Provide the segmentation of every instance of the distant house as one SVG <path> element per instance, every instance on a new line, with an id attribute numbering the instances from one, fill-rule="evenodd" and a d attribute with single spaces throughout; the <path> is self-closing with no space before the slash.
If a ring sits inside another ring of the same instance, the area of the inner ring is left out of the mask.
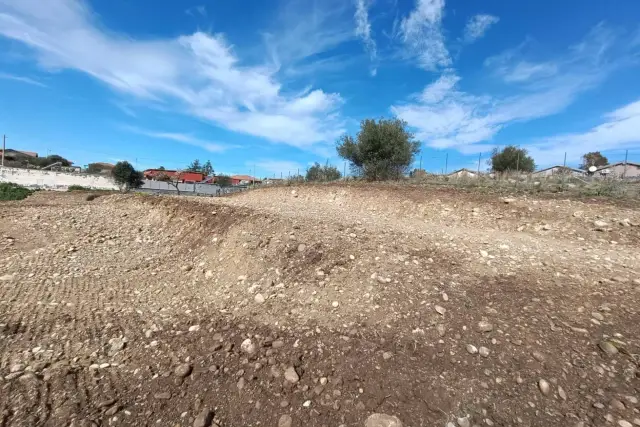
<path id="1" fill-rule="evenodd" d="M 231 181 L 232 185 L 240 185 L 255 184 L 259 184 L 263 181 L 259 179 L 248 175 L 234 175 L 232 176 L 231 177 Z"/>
<path id="2" fill-rule="evenodd" d="M 586 175 L 586 171 L 580 169 L 572 168 L 560 165 L 556 165 L 543 169 L 533 172 L 532 175 L 533 177 L 544 178 L 554 176 L 575 176 L 577 177 Z"/>
<path id="3" fill-rule="evenodd" d="M 478 172 L 470 170 L 465 168 L 461 168 L 446 175 L 446 176 L 451 177 L 458 177 L 456 178 L 467 177 L 474 178 L 478 176 Z"/>
<path id="4" fill-rule="evenodd" d="M 594 175 L 615 177 L 616 178 L 640 178 L 640 163 L 630 162 L 620 162 L 600 167 L 595 171 Z"/>
<path id="5" fill-rule="evenodd" d="M 158 178 L 162 178 L 163 176 L 167 176 L 172 180 L 178 177 L 178 181 L 184 183 L 200 183 L 205 181 L 206 175 L 202 173 L 197 172 L 183 171 L 172 170 L 154 169 L 148 169 L 143 172 L 145 179 L 154 180 L 158 180 Z"/>
<path id="6" fill-rule="evenodd" d="M 34 152 L 18 150 L 10 149 L 6 149 L 4 153 L 2 149 L 0 149 L 0 156 L 4 155 L 5 160 L 10 161 L 14 161 L 23 159 L 28 158 L 37 158 L 39 153 Z"/>

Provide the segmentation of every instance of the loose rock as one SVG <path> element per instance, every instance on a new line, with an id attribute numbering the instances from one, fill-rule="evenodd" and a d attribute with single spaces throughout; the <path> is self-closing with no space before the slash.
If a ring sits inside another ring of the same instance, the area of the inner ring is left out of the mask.
<path id="1" fill-rule="evenodd" d="M 545 380 L 544 379 L 540 379 L 538 383 L 539 388 L 542 394 L 546 396 L 550 393 L 550 384 Z"/>
<path id="2" fill-rule="evenodd" d="M 241 344 L 241 350 L 246 353 L 251 355 L 255 353 L 256 351 L 256 346 L 251 339 L 247 338 Z"/>
<path id="3" fill-rule="evenodd" d="M 365 427 L 402 427 L 403 425 L 401 421 L 397 417 L 385 414 L 379 413 L 374 413 L 367 418 L 365 422 Z"/>
<path id="4" fill-rule="evenodd" d="M 183 364 L 179 365 L 174 369 L 174 373 L 178 378 L 183 378 L 187 376 L 191 373 L 192 369 L 192 365 L 184 363 L 186 364 Z"/>
<path id="5" fill-rule="evenodd" d="M 193 423 L 193 427 L 210 427 L 212 423 L 214 415 L 214 414 L 210 409 L 206 408 L 204 408 L 198 415 L 194 421 Z"/>
<path id="6" fill-rule="evenodd" d="M 289 367 L 285 370 L 284 376 L 287 381 L 291 383 L 296 383 L 301 379 L 293 366 Z"/>
<path id="7" fill-rule="evenodd" d="M 291 416 L 287 414 L 285 414 L 280 417 L 278 421 L 278 427 L 291 427 L 293 421 Z"/>

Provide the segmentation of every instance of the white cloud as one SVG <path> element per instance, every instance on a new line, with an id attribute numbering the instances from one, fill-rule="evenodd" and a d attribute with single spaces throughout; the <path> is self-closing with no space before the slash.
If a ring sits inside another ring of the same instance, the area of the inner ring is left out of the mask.
<path id="1" fill-rule="evenodd" d="M 0 35 L 23 43 L 32 49 L 40 65 L 47 70 L 73 69 L 81 71 L 101 81 L 119 91 L 153 103 L 163 104 L 194 116 L 207 119 L 224 128 L 300 147 L 308 148 L 319 142 L 334 140 L 342 131 L 342 124 L 336 111 L 342 100 L 339 94 L 326 93 L 319 89 L 301 94 L 288 94 L 276 78 L 279 68 L 269 65 L 245 65 L 223 35 L 198 32 L 173 39 L 139 40 L 102 30 L 87 6 L 79 0 L 0 0 Z M 312 43 L 313 39 L 297 40 L 296 48 L 305 50 L 292 53 L 300 58 L 321 48 L 302 46 Z"/>
<path id="2" fill-rule="evenodd" d="M 377 58 L 377 51 L 376 44 L 371 35 L 371 27 L 368 16 L 368 6 L 369 8 L 368 0 L 356 0 L 356 11 L 354 17 L 356 24 L 356 34 L 362 41 L 369 56 L 372 63 L 371 69 L 371 73 L 374 77 L 377 72 L 376 66 Z"/>
<path id="3" fill-rule="evenodd" d="M 585 132 L 565 134 L 539 139 L 527 147 L 539 165 L 549 165 L 563 161 L 566 152 L 569 162 L 577 162 L 584 153 L 595 151 L 602 151 L 629 148 L 640 144 L 640 134 L 638 130 L 640 126 L 640 99 L 603 116 L 604 122 Z"/>
<path id="4" fill-rule="evenodd" d="M 580 44 L 588 49 L 572 50 L 561 60 L 543 61 L 538 69 L 546 68 L 546 64 L 558 64 L 554 72 L 529 73 L 529 77 L 514 79 L 514 71 L 523 69 L 502 58 L 498 65 L 508 71 L 500 74 L 508 80 L 522 82 L 521 89 L 508 96 L 473 95 L 456 89 L 460 79 L 450 69 L 436 81 L 427 86 L 422 93 L 416 95 L 408 102 L 392 106 L 392 112 L 406 121 L 416 130 L 417 137 L 430 146 L 438 148 L 453 148 L 466 153 L 478 152 L 476 145 L 489 141 L 502 129 L 515 123 L 532 120 L 561 112 L 582 93 L 596 86 L 614 70 L 627 60 L 624 46 L 614 59 L 605 46 L 611 46 L 607 38 L 598 37 L 602 29 L 597 28 Z M 510 55 L 511 60 L 522 64 L 519 58 Z M 497 63 L 490 61 L 490 66 Z"/>
<path id="5" fill-rule="evenodd" d="M 448 51 L 445 45 L 445 41 L 441 26 L 443 17 L 445 4 L 444 0 L 416 0 L 415 7 L 408 16 L 403 19 L 400 25 L 400 33 L 404 42 L 409 56 L 417 58 L 420 65 L 424 69 L 433 71 L 440 68 L 449 66 L 452 62 Z"/>
<path id="6" fill-rule="evenodd" d="M 125 125 L 120 127 L 124 130 L 137 134 L 158 139 L 170 140 L 195 146 L 202 148 L 210 152 L 217 153 L 223 152 L 230 148 L 233 148 L 233 146 L 216 142 L 202 140 L 189 134 L 173 132 L 154 131 L 140 128 L 133 126 Z"/>
<path id="7" fill-rule="evenodd" d="M 10 80 L 19 82 L 36 86 L 43 87 L 48 87 L 48 86 L 38 81 L 28 77 L 14 75 L 12 74 L 4 73 L 0 72 L 0 79 L 6 80 Z"/>
<path id="8" fill-rule="evenodd" d="M 464 40 L 467 42 L 472 42 L 484 36 L 487 30 L 493 25 L 499 22 L 499 18 L 498 17 L 486 14 L 478 14 L 469 19 L 466 25 L 464 32 Z"/>

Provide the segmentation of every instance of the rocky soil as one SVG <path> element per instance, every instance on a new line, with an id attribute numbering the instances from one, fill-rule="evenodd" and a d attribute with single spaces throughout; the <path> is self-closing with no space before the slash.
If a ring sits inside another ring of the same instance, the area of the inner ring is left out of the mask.
<path id="1" fill-rule="evenodd" d="M 134 195 L 104 195 L 88 202 L 85 194 L 41 192 L 23 201 L 0 203 L 0 426 L 364 426 L 368 427 L 421 426 L 640 426 L 640 206 L 608 200 L 566 200 L 555 198 L 508 198 L 451 191 L 386 186 L 263 188 L 228 198 L 201 199 Z"/>

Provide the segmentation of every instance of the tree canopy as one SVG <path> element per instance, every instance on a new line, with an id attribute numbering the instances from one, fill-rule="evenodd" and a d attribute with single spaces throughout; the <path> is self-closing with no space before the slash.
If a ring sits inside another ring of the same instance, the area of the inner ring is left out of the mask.
<path id="1" fill-rule="evenodd" d="M 494 149 L 490 160 L 491 169 L 496 172 L 516 171 L 529 172 L 533 172 L 535 169 L 535 163 L 533 158 L 528 153 L 526 149 L 517 147 L 512 145 L 508 145 L 501 150 L 497 148 Z"/>
<path id="2" fill-rule="evenodd" d="M 127 161 L 121 161 L 117 163 L 112 171 L 112 175 L 116 183 L 122 191 L 127 192 L 131 189 L 141 187 L 144 182 L 142 173 L 135 170 L 133 166 Z"/>
<path id="3" fill-rule="evenodd" d="M 202 166 L 199 160 L 200 159 L 196 159 L 187 166 L 186 170 L 192 172 L 201 172 L 202 168 Z"/>
<path id="4" fill-rule="evenodd" d="M 210 161 L 211 160 L 207 160 L 202 167 L 201 171 L 204 175 L 208 176 L 213 175 L 214 171 L 213 167 Z"/>
<path id="5" fill-rule="evenodd" d="M 338 169 L 334 166 L 328 165 L 321 165 L 317 162 L 307 170 L 306 177 L 306 181 L 332 181 L 340 179 L 342 175 Z"/>
<path id="6" fill-rule="evenodd" d="M 350 162 L 350 168 L 354 174 L 369 180 L 376 180 L 397 179 L 407 173 L 416 155 L 419 151 L 420 144 L 411 132 L 407 130 L 407 123 L 397 118 L 390 119 L 366 119 L 361 122 L 359 131 L 355 138 L 348 135 L 341 137 L 337 144 L 337 151 L 340 156 Z"/>
<path id="7" fill-rule="evenodd" d="M 218 175 L 216 178 L 216 184 L 220 186 L 221 187 L 226 187 L 231 185 L 232 184 L 232 180 L 230 176 L 226 175 Z"/>
<path id="8" fill-rule="evenodd" d="M 609 164 L 608 158 L 604 156 L 598 151 L 594 152 L 585 153 L 582 157 L 582 163 L 579 168 L 585 170 L 592 166 L 600 167 Z"/>

